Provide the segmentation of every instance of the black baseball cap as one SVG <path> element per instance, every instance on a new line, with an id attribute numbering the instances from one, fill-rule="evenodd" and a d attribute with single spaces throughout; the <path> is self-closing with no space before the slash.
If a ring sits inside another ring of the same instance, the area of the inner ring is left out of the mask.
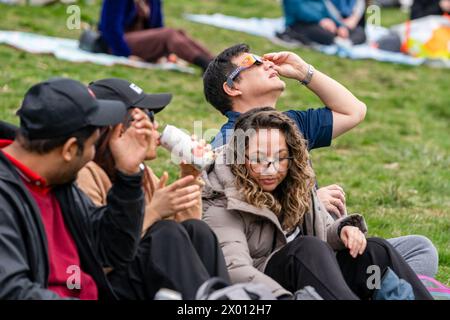
<path id="1" fill-rule="evenodd" d="M 137 85 L 126 80 L 117 78 L 109 78 L 91 82 L 88 87 L 93 91 L 98 98 L 115 100 L 119 100 L 125 103 L 128 108 L 133 107 L 143 108 L 151 110 L 155 113 L 159 112 L 164 109 L 165 106 L 169 104 L 172 98 L 172 95 L 167 93 L 159 94 L 147 94 Z"/>
<path id="2" fill-rule="evenodd" d="M 20 119 L 20 125 L 21 131 L 30 139 L 46 139 L 64 136 L 89 126 L 97 126 L 99 127 L 118 124 L 123 121 L 127 112 L 127 108 L 122 102 L 115 100 L 102 100 L 96 99 L 94 93 L 81 83 L 72 79 L 62 78 L 53 78 L 37 84 L 30 88 L 25 95 L 21 108 L 16 112 Z"/>

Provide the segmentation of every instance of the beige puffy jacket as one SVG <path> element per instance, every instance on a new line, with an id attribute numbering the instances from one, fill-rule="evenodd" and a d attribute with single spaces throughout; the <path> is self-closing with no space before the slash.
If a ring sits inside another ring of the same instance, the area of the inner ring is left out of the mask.
<path id="1" fill-rule="evenodd" d="M 270 287 L 276 296 L 290 293 L 270 277 L 264 274 L 265 267 L 270 257 L 287 243 L 287 241 L 277 217 L 272 211 L 266 208 L 258 208 L 245 202 L 235 186 L 234 177 L 229 166 L 225 164 L 220 164 L 216 162 L 204 172 L 202 177 L 205 182 L 203 193 L 203 219 L 215 232 L 223 251 L 230 276 L 233 283 L 244 282 L 254 282 L 263 283 Z M 305 215 L 305 234 L 315 236 L 324 241 L 328 242 L 333 249 L 338 250 L 345 248 L 338 234 L 338 229 L 343 223 L 358 227 L 362 232 L 367 233 L 367 227 L 363 217 L 359 215 L 348 216 L 335 221 L 326 210 L 313 191 L 312 196 L 312 211 Z M 225 159 L 225 151 L 218 155 L 218 159 Z M 220 163 L 228 163 L 224 161 Z"/>

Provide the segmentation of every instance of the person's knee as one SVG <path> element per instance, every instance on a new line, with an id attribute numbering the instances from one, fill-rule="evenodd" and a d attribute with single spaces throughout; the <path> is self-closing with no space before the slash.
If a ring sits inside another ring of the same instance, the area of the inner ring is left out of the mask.
<path id="1" fill-rule="evenodd" d="M 434 259 L 432 260 L 438 260 L 438 252 L 436 248 L 430 239 L 424 236 L 420 235 L 413 235 L 409 237 L 411 242 L 414 246 L 416 250 L 428 255 Z"/>
<path id="2" fill-rule="evenodd" d="M 166 244 L 171 243 L 179 243 L 183 241 L 187 241 L 189 238 L 187 234 L 185 229 L 178 223 L 174 221 L 170 220 L 163 220 L 157 222 L 149 229 L 148 234 L 150 238 L 157 242 L 161 241 Z"/>
<path id="3" fill-rule="evenodd" d="M 291 244 L 291 249 L 290 251 L 296 254 L 300 253 L 309 255 L 313 256 L 317 256 L 317 253 L 321 252 L 332 253 L 333 251 L 329 245 L 325 242 L 316 237 L 312 236 L 303 236 L 305 237 L 300 237 L 294 240 Z"/>
<path id="4" fill-rule="evenodd" d="M 414 261 L 411 266 L 416 273 L 423 274 L 429 276 L 434 277 L 438 270 L 439 259 L 438 252 L 431 240 L 424 236 L 420 235 L 411 235 L 407 237 L 410 255 Z"/>
<path id="5" fill-rule="evenodd" d="M 161 29 L 160 30 L 161 34 L 164 35 L 164 38 L 168 39 L 173 37 L 177 34 L 177 30 L 170 28 L 165 27 Z"/>
<path id="6" fill-rule="evenodd" d="M 183 37 L 183 36 L 178 30 L 170 28 L 165 28 L 165 39 L 167 39 L 168 43 L 177 43 L 181 41 Z"/>
<path id="7" fill-rule="evenodd" d="M 196 219 L 190 219 L 182 222 L 182 224 L 186 230 L 190 235 L 194 235 L 203 239 L 215 238 L 215 235 L 211 228 L 204 221 Z"/>

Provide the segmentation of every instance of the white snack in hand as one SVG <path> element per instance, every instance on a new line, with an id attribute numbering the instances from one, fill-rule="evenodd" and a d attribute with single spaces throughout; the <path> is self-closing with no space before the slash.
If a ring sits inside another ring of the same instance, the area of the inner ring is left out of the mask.
<path id="1" fill-rule="evenodd" d="M 187 164 L 191 164 L 200 171 L 213 162 L 215 158 L 213 151 L 203 146 L 203 144 L 198 141 L 194 140 L 187 134 L 181 130 L 171 125 L 167 125 L 163 131 L 160 138 L 161 144 L 162 146 L 171 152 L 172 160 L 176 157 L 182 160 Z"/>

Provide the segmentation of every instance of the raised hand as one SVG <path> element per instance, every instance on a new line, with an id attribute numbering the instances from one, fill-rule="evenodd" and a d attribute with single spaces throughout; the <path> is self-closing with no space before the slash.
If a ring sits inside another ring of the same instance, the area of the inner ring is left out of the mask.
<path id="1" fill-rule="evenodd" d="M 132 121 L 129 128 L 124 128 L 123 123 L 115 126 L 109 143 L 110 149 L 116 165 L 116 169 L 127 174 L 134 174 L 139 172 L 139 165 L 144 161 L 150 145 L 153 126 L 149 119 L 142 110 L 136 108 L 131 111 Z"/>
<path id="2" fill-rule="evenodd" d="M 274 63 L 274 70 L 278 72 L 282 76 L 289 78 L 294 79 L 301 81 L 306 77 L 309 65 L 301 58 L 296 54 L 291 52 L 285 51 L 280 52 L 270 53 L 264 54 L 263 58 Z"/>

